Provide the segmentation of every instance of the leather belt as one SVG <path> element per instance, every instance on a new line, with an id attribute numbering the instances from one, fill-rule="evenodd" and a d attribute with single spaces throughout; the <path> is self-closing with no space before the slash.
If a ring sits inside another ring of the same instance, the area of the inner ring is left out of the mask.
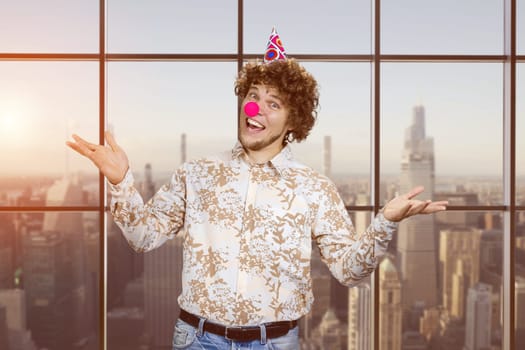
<path id="1" fill-rule="evenodd" d="M 206 320 L 203 327 L 203 331 L 212 333 L 218 335 L 224 336 L 226 339 L 236 341 L 246 341 L 261 340 L 261 330 L 259 326 L 234 326 L 232 327 L 220 325 Z M 275 338 L 286 335 L 289 331 L 297 326 L 297 320 L 291 321 L 284 321 L 264 323 L 266 330 L 266 338 Z M 186 311 L 181 309 L 179 317 L 180 319 L 198 329 L 200 319 L 199 317 Z"/>

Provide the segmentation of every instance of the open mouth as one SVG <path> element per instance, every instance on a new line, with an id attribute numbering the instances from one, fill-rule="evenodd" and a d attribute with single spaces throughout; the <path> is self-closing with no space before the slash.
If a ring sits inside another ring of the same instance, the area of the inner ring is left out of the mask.
<path id="1" fill-rule="evenodd" d="M 246 121 L 246 125 L 249 130 L 260 131 L 264 130 L 266 128 L 262 124 L 256 121 L 251 118 L 247 118 Z"/>

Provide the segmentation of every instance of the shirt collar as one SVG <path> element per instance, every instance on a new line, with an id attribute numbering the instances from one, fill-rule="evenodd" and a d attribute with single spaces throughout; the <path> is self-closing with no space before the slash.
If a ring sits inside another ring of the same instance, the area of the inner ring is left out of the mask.
<path id="1" fill-rule="evenodd" d="M 281 176 L 285 175 L 287 171 L 291 166 L 291 164 L 294 158 L 291 149 L 291 148 L 288 144 L 275 156 L 269 161 L 270 165 L 274 167 L 279 174 Z M 242 159 L 246 161 L 248 160 L 247 154 L 243 146 L 242 146 L 238 140 L 237 142 L 232 150 L 232 159 Z"/>

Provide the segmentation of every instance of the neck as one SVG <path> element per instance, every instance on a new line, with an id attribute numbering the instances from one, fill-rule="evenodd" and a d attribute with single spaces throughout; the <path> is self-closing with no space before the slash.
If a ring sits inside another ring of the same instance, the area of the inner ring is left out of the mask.
<path id="1" fill-rule="evenodd" d="M 257 150 L 259 151 L 245 149 L 248 157 L 251 163 L 258 164 L 262 164 L 266 163 L 272 159 L 278 154 L 279 154 L 284 147 L 285 146 L 280 146 L 279 148 L 273 149 Z"/>

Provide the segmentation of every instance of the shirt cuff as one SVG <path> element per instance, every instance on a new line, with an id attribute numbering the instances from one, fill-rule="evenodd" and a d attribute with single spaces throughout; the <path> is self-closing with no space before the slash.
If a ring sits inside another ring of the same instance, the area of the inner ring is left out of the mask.
<path id="1" fill-rule="evenodd" d="M 134 182 L 134 178 L 130 168 L 129 167 L 122 181 L 117 184 L 112 184 L 112 183 L 108 181 L 108 185 L 109 193 L 113 196 L 118 196 L 123 194 L 125 189 L 133 186 Z"/>
<path id="2" fill-rule="evenodd" d="M 390 240 L 395 232 L 397 231 L 399 223 L 393 221 L 387 220 L 384 216 L 382 212 L 378 212 L 378 213 L 375 217 L 372 224 L 375 232 L 381 232 L 385 234 L 385 237 L 379 237 L 383 240 Z"/>

